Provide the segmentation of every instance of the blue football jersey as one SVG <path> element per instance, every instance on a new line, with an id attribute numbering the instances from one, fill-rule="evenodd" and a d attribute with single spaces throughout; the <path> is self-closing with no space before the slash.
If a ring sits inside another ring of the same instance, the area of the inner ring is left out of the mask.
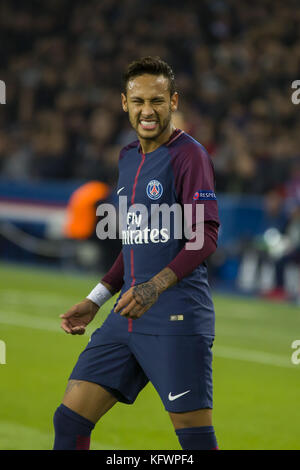
<path id="1" fill-rule="evenodd" d="M 214 171 L 210 157 L 202 145 L 182 130 L 176 129 L 168 141 L 152 152 L 143 154 L 138 140 L 123 148 L 119 160 L 119 177 L 117 189 L 119 200 L 119 209 L 122 220 L 120 231 L 122 238 L 122 251 L 124 263 L 124 282 L 119 297 L 131 287 L 147 281 L 162 270 L 176 257 L 187 241 L 183 228 L 184 224 L 182 219 L 182 236 L 178 238 L 176 230 L 181 228 L 175 223 L 171 223 L 166 227 L 159 211 L 160 207 L 165 204 L 170 208 L 173 204 L 181 206 L 184 215 L 184 205 L 188 204 L 194 209 L 197 204 L 204 204 L 204 221 L 213 221 L 219 224 L 218 211 L 214 183 Z M 148 334 L 180 335 L 193 334 L 205 334 L 214 335 L 215 314 L 208 280 L 206 263 L 202 263 L 188 275 L 160 295 L 156 303 L 138 319 L 133 320 L 122 317 L 112 310 L 105 322 L 117 328 L 125 328 L 133 332 Z M 195 210 L 192 211 L 191 225 L 195 223 Z M 158 223 L 153 225 L 153 219 Z"/>

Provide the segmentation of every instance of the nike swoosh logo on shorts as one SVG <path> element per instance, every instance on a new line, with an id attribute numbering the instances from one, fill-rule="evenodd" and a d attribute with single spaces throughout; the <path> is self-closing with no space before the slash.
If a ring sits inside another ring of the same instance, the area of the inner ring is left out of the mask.
<path id="1" fill-rule="evenodd" d="M 168 398 L 170 402 L 171 401 L 175 400 L 180 397 L 190 392 L 192 390 L 187 390 L 189 391 L 186 391 L 180 394 L 177 395 L 173 395 L 173 397 L 170 391 Z"/>
<path id="2" fill-rule="evenodd" d="M 125 187 L 121 187 L 123 188 L 120 188 L 117 192 L 118 195 Z"/>

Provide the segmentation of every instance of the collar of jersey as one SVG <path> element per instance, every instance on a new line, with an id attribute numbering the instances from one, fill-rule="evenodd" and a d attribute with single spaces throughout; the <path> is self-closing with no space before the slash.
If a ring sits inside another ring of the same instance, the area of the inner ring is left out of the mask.
<path id="1" fill-rule="evenodd" d="M 183 132 L 181 129 L 177 128 L 176 128 L 171 135 L 167 141 L 159 146 L 159 147 L 154 150 L 155 151 L 145 153 L 144 155 L 149 155 L 154 153 L 160 149 L 162 148 L 160 147 L 167 146 L 174 138 L 178 134 Z M 138 152 L 142 154 L 143 154 L 141 147 L 141 145 L 139 142 L 138 147 Z"/>

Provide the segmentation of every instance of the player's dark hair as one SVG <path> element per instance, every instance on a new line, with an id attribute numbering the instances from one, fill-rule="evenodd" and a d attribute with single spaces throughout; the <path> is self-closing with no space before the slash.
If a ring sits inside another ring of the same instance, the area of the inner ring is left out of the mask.
<path id="1" fill-rule="evenodd" d="M 127 69 L 123 75 L 123 88 L 125 95 L 127 91 L 127 85 L 130 80 L 138 76 L 146 74 L 157 75 L 162 75 L 169 80 L 169 85 L 170 95 L 172 96 L 176 90 L 175 85 L 175 77 L 173 71 L 169 65 L 159 57 L 146 56 L 130 63 Z"/>

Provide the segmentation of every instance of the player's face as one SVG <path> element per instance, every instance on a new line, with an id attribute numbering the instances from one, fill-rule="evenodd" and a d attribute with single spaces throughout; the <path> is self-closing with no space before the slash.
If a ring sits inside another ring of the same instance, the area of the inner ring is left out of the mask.
<path id="1" fill-rule="evenodd" d="M 122 102 L 123 110 L 129 114 L 129 119 L 131 124 L 137 133 L 138 137 L 142 139 L 151 139 L 155 140 L 171 126 L 171 113 L 177 110 L 178 98 L 177 92 L 171 98 L 168 79 L 162 75 L 158 76 L 146 74 L 134 78 L 128 82 L 126 95 L 122 94 Z"/>

